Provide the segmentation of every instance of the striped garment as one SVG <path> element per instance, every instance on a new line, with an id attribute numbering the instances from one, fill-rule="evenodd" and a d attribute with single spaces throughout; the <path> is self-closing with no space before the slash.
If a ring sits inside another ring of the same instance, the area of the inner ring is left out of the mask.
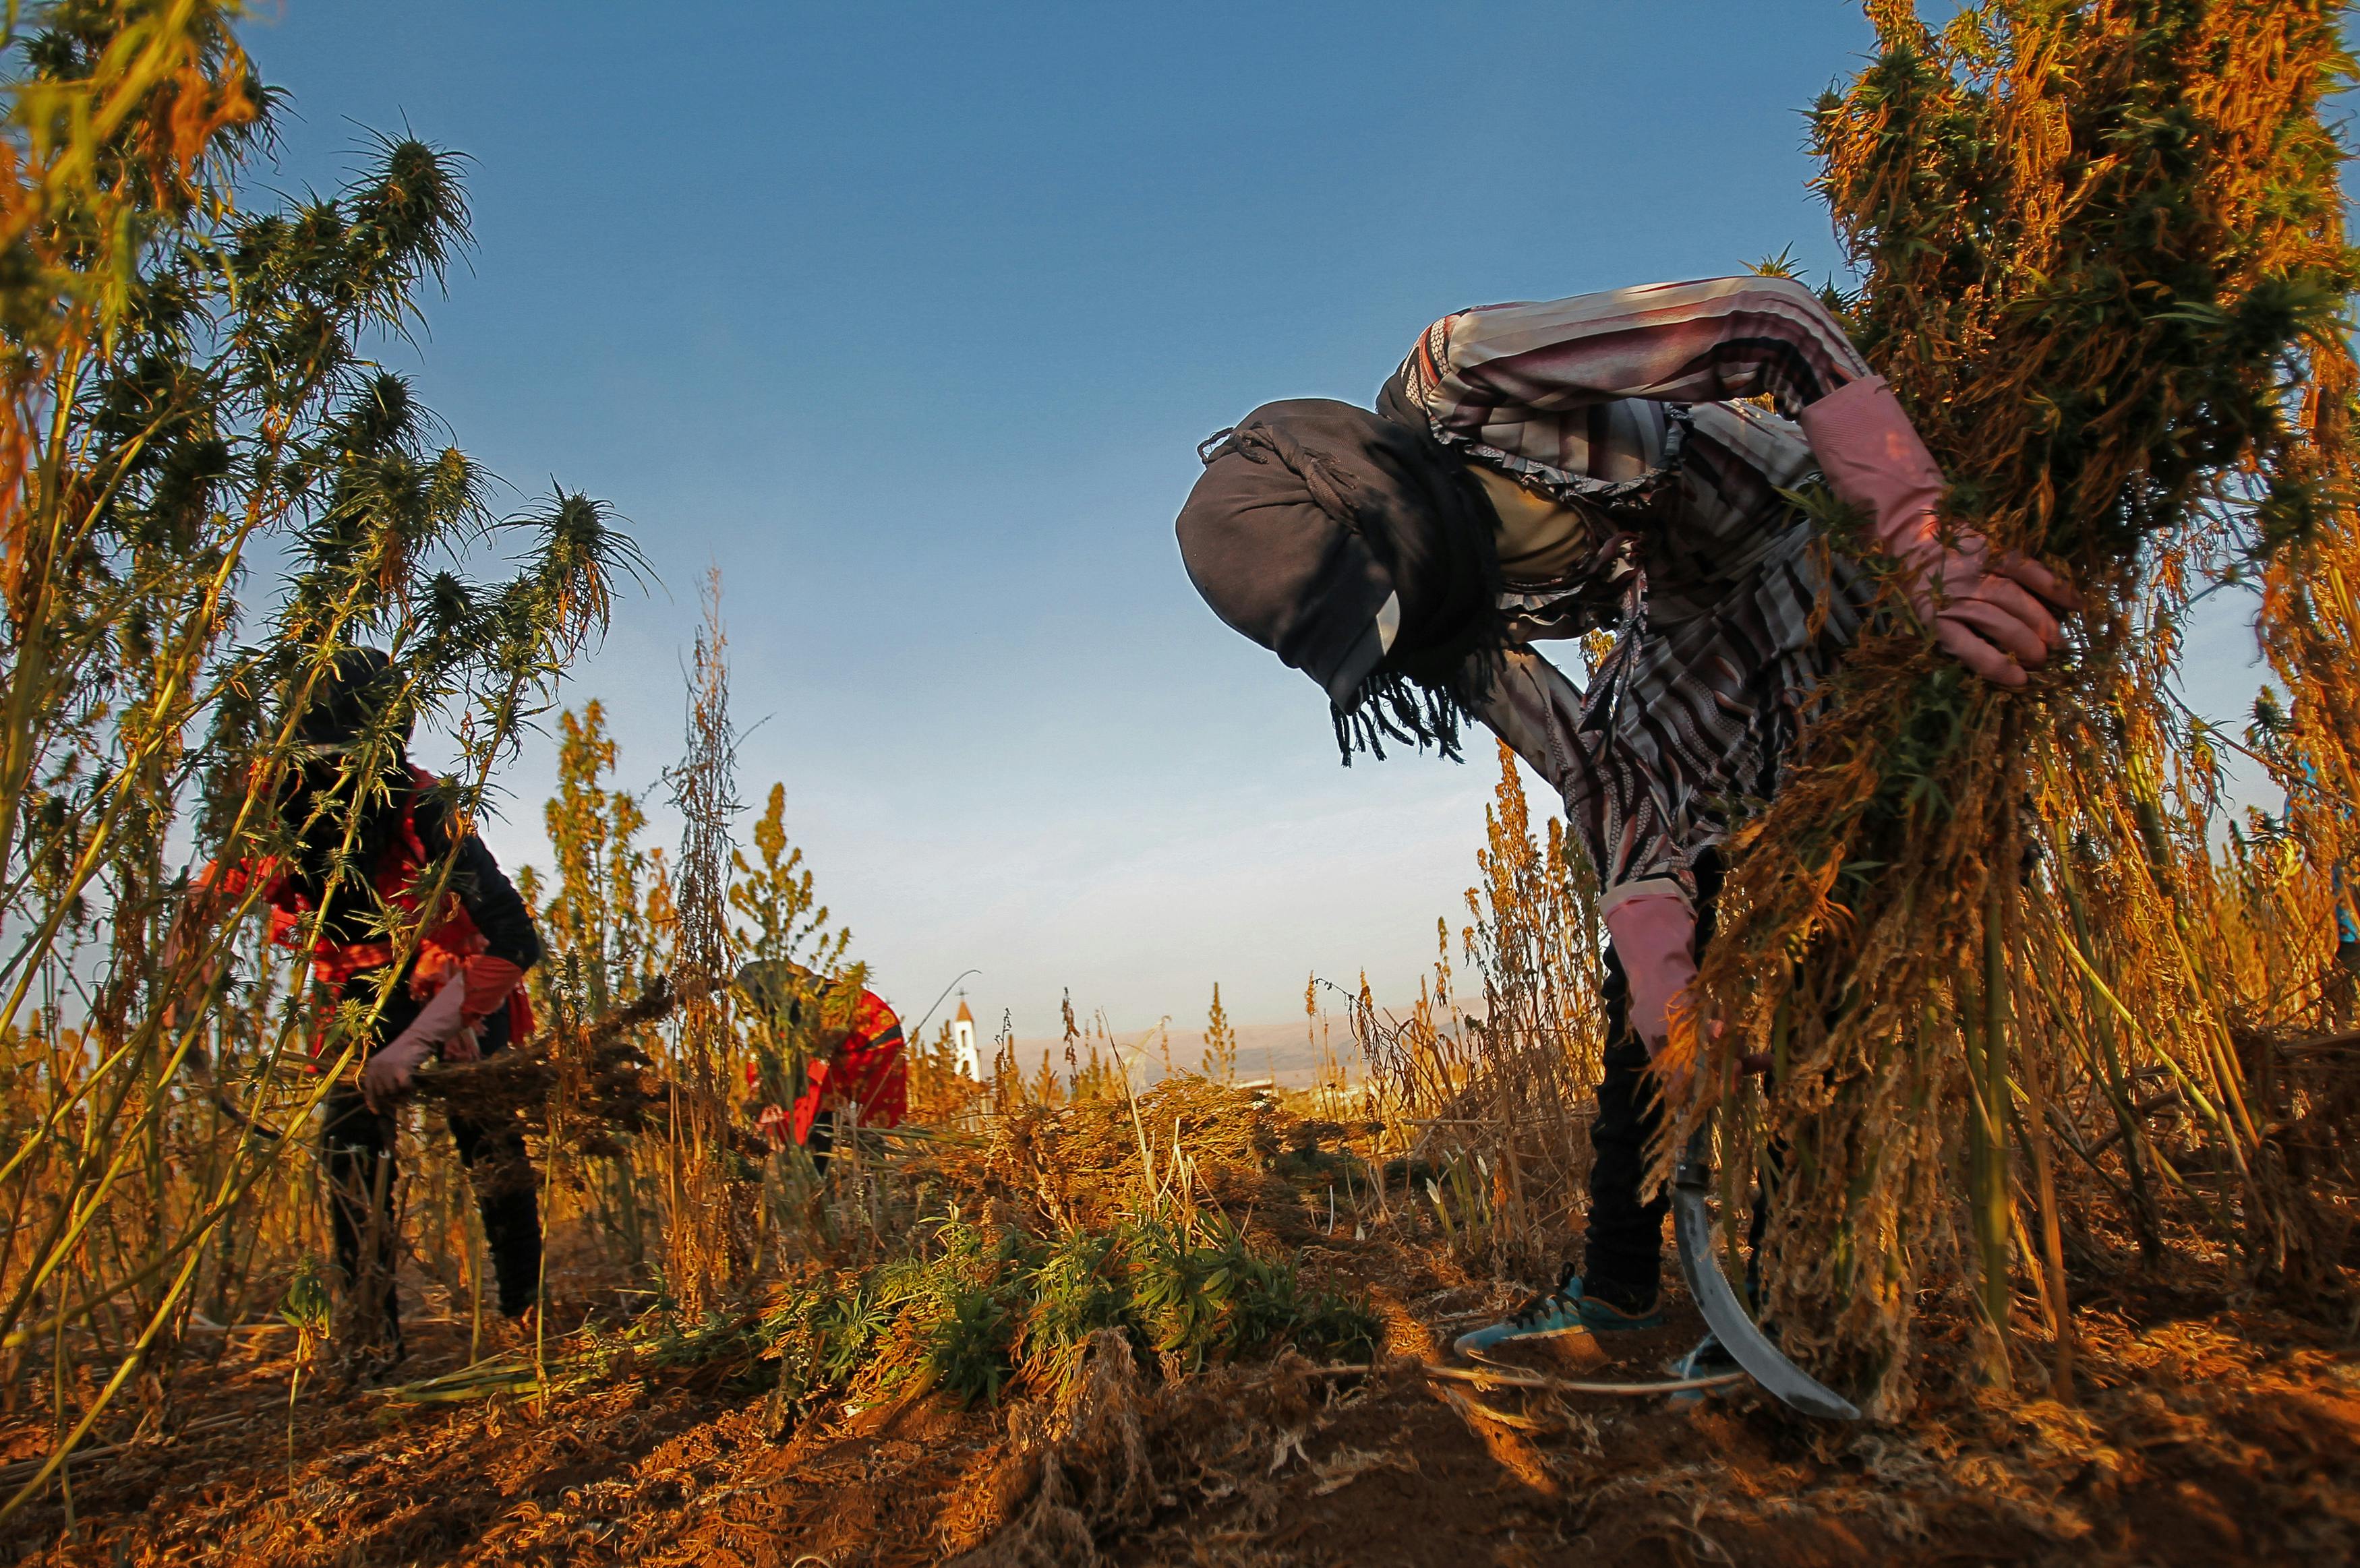
<path id="1" fill-rule="evenodd" d="M 1435 436 L 1562 508 L 1563 528 L 1581 531 L 1572 569 L 1549 582 L 1506 581 L 1503 600 L 1517 644 L 1480 716 L 1561 794 L 1569 823 L 1588 844 L 1610 907 L 1644 889 L 1696 894 L 1692 865 L 1751 804 L 1769 796 L 1808 700 L 1859 626 L 1867 586 L 1781 495 L 1813 472 L 1812 454 L 1795 424 L 1740 398 L 1766 400 L 1786 417 L 1869 370 L 1814 294 L 1789 279 L 1747 277 L 1630 289 L 1545 303 L 1488 306 L 1436 321 L 1387 385 L 1379 407 L 1394 419 L 1422 415 Z M 1611 626 L 1619 634 L 1585 692 L 1525 643 Z"/>

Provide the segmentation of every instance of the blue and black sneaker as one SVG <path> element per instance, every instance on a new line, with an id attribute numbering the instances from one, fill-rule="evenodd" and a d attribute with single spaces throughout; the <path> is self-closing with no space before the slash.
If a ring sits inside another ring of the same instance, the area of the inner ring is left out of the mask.
<path id="1" fill-rule="evenodd" d="M 1453 1344 L 1454 1352 L 1463 1356 L 1478 1354 L 1507 1340 L 1583 1330 L 1594 1333 L 1651 1329 L 1662 1324 L 1661 1311 L 1653 1305 L 1639 1311 L 1627 1310 L 1585 1293 L 1580 1277 L 1569 1273 L 1555 1290 L 1532 1297 L 1503 1320 L 1459 1336 Z"/>
<path id="2" fill-rule="evenodd" d="M 1667 1365 L 1666 1369 L 1674 1378 L 1682 1380 L 1718 1377 L 1742 1372 L 1742 1368 L 1715 1334 L 1709 1333 L 1695 1348 Z M 1706 1393 L 1725 1394 L 1730 1388 L 1723 1387 L 1711 1388 L 1692 1388 L 1677 1391 L 1671 1397 L 1676 1403 L 1700 1400 Z"/>

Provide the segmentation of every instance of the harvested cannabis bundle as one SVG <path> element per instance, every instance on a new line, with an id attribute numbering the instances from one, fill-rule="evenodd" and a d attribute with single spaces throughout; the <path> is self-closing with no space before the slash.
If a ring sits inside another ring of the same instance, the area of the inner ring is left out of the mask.
<path id="1" fill-rule="evenodd" d="M 1905 0 L 1871 0 L 1882 54 L 1813 117 L 1826 193 L 1863 286 L 1845 305 L 1863 351 L 1897 389 L 1952 483 L 1951 517 L 2062 568 L 2088 597 L 2070 657 L 2016 695 L 1981 685 L 1937 653 L 1906 613 L 1863 641 L 1805 738 L 1794 782 L 1743 838 L 1702 983 L 1724 1025 L 1677 1136 L 1719 1104 L 1729 1169 L 1779 1150 L 1768 1307 L 1795 1349 L 1890 1412 L 1910 1397 L 1912 1311 L 1924 1287 L 1972 1290 L 1986 1327 L 1974 1365 L 1992 1381 L 2025 1373 L 2007 1353 L 2014 1269 L 2028 1278 L 2053 1345 L 2052 1378 L 2070 1389 L 2057 1164 L 2071 1150 L 2088 1191 L 2111 1190 L 2135 1236 L 2155 1248 L 2160 1208 L 2178 1204 L 2241 1252 L 2254 1279 L 2303 1292 L 2332 1288 L 2342 1236 L 2324 1194 L 2345 1176 L 2313 1122 L 2330 1096 L 2281 1046 L 2331 1024 L 2333 871 L 2353 849 L 2360 694 L 2354 672 L 2353 363 L 2341 311 L 2360 268 L 2343 241 L 2340 146 L 2320 109 L 2347 71 L 2335 5 L 2298 0 L 1993 0 L 1933 34 Z M 2286 820 L 2259 818 L 2219 855 L 2223 735 L 2189 713 L 2173 691 L 2189 607 L 2212 587 L 2259 588 L 2261 637 L 2287 704 L 2263 703 L 2247 743 L 2289 793 Z M 2168 1149 L 2146 1118 L 2162 1091 L 2196 1131 Z M 1768 1051 L 1776 1066 L 1767 1100 L 1738 1086 L 1741 1051 Z M 2107 1148 L 2078 1130 L 2111 1119 Z"/>

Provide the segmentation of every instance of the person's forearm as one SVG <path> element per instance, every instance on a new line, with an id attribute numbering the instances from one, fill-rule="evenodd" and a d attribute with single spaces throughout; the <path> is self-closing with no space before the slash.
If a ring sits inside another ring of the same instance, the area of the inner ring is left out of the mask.
<path id="1" fill-rule="evenodd" d="M 1486 424 L 1502 409 L 1557 416 L 1579 408 L 1626 398 L 1699 404 L 1766 394 L 1789 416 L 1870 371 L 1826 307 L 1808 289 L 1789 278 L 1743 277 L 1627 289 L 1552 301 L 1496 306 L 1461 312 L 1431 327 L 1409 360 L 1408 391 L 1426 405 L 1439 434 L 1480 441 Z"/>
<path id="2" fill-rule="evenodd" d="M 1692 899 L 1695 887 L 1687 860 L 1658 817 L 1644 768 L 1627 753 L 1591 756 L 1593 742 L 1583 735 L 1582 693 L 1563 673 L 1529 648 L 1507 652 L 1500 674 L 1480 715 L 1489 728 L 1554 789 L 1562 803 L 1569 834 L 1589 855 L 1603 894 L 1610 896 L 1621 886 L 1661 879 Z M 1613 843 L 1603 842 L 1607 823 L 1614 823 Z M 1612 680 L 1612 670 L 1601 670 L 1599 680 Z"/>
<path id="3" fill-rule="evenodd" d="M 456 845 L 452 887 L 486 944 L 486 952 L 464 961 L 466 988 L 464 1008 L 465 1022 L 472 1027 L 504 1007 L 527 971 L 539 962 L 543 951 L 529 909 L 490 852 L 475 834 L 469 833 Z"/>

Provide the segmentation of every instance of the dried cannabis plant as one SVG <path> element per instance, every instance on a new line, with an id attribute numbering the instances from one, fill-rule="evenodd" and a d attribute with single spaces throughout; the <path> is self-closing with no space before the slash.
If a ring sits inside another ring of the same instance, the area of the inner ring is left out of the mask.
<path id="1" fill-rule="evenodd" d="M 2070 1389 L 2054 1145 L 2085 1157 L 2151 1244 L 2158 1202 L 2184 1203 L 2263 1280 L 2300 1293 L 2333 1287 L 2343 1240 L 2300 1137 L 2314 1097 L 2283 1044 L 2326 1023 L 2333 877 L 2355 849 L 2360 678 L 2355 671 L 2354 371 L 2344 307 L 2360 269 L 2344 242 L 2340 145 L 2321 103 L 2348 75 L 2336 5 L 2285 0 L 1998 1 L 1968 6 L 1938 36 L 1901 0 L 1871 0 L 1881 54 L 1813 118 L 1824 190 L 1863 282 L 1848 307 L 1858 343 L 1901 395 L 1953 484 L 1949 511 L 1994 541 L 2059 563 L 2089 598 L 2070 659 L 2015 695 L 1965 679 L 1902 613 L 1864 638 L 1804 737 L 1794 781 L 1741 842 L 1703 983 L 1723 1029 L 1670 1144 L 1720 1103 L 1728 1156 L 1780 1171 L 1768 1307 L 1795 1349 L 1890 1412 L 1911 1397 L 1913 1311 L 1922 1290 L 1951 1287 L 1982 1309 L 1981 1377 L 2027 1376 L 2007 1345 L 2016 1273 L 2032 1276 L 2060 1391 Z M 2188 610 L 2199 593 L 2223 583 L 2259 587 L 2261 640 L 2288 700 L 2260 749 L 2292 800 L 2285 833 L 2304 863 L 2255 889 L 2252 857 L 2214 858 L 2225 736 L 2193 719 L 2173 689 Z M 2158 1083 L 2197 1117 L 2194 1146 L 2167 1149 L 2145 1118 Z M 1739 1051 L 1768 1052 L 1776 1082 L 1759 1115 L 1733 1066 Z M 2103 1160 L 2080 1131 L 2094 1114 L 2115 1125 Z"/>

